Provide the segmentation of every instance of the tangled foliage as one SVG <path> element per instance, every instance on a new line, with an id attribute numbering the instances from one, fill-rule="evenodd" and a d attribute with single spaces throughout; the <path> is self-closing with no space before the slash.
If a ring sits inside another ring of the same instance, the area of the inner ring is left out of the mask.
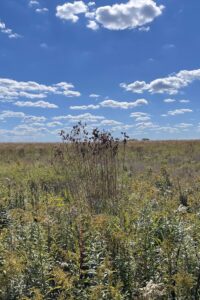
<path id="1" fill-rule="evenodd" d="M 90 135 L 82 124 L 77 124 L 68 135 L 62 132 L 63 143 L 59 145 L 26 144 L 0 145 L 0 299 L 5 300 L 63 300 L 67 299 L 82 300 L 131 300 L 200 299 L 200 187 L 200 167 L 199 158 L 200 142 L 146 142 L 128 141 L 125 134 L 121 140 L 116 140 L 109 133 L 99 132 L 96 128 Z"/>
<path id="2" fill-rule="evenodd" d="M 120 198 L 125 186 L 121 176 L 123 172 L 125 156 L 125 149 L 128 137 L 125 133 L 122 133 L 123 137 L 121 141 L 118 139 L 113 137 L 110 132 L 101 131 L 97 128 L 92 130 L 91 134 L 88 132 L 86 124 L 80 122 L 76 125 L 74 125 L 70 133 L 61 132 L 63 144 L 56 148 L 54 164 L 56 171 L 61 174 L 65 173 L 67 177 L 68 189 L 73 198 L 85 198 L 89 206 L 95 213 L 99 213 L 103 210 L 113 210 L 117 208 L 116 201 Z M 119 157 L 119 151 L 120 143 L 123 143 L 123 157 Z"/>

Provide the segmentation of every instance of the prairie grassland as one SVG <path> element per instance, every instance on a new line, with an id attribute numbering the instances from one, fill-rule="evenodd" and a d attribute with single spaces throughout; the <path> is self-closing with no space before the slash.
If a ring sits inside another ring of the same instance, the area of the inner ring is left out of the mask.
<path id="1" fill-rule="evenodd" d="M 23 300 L 32 299 L 97 299 L 117 299 L 200 299 L 200 141 L 186 141 L 146 142 L 130 141 L 125 144 L 112 141 L 112 148 L 91 149 L 76 145 L 56 144 L 0 144 L 0 299 L 10 300 L 17 299 Z"/>

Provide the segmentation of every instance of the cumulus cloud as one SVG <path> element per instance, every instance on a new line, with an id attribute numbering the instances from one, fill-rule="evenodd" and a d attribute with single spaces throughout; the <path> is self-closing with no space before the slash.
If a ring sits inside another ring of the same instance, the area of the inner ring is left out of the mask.
<path id="1" fill-rule="evenodd" d="M 95 2 L 91 1 L 88 3 L 88 6 L 95 6 L 97 4 Z"/>
<path id="2" fill-rule="evenodd" d="M 36 0 L 33 0 L 29 1 L 29 6 L 32 8 L 34 8 L 35 12 L 41 14 L 47 13 L 49 11 L 48 8 L 44 7 L 41 7 L 40 3 L 38 3 L 40 2 Z"/>
<path id="3" fill-rule="evenodd" d="M 126 3 L 123 3 L 111 5 L 112 6 L 106 5 L 107 6 L 98 7 L 96 11 L 96 20 L 105 28 L 112 30 L 118 30 L 131 29 L 135 28 L 140 27 L 153 21 L 157 17 L 161 15 L 164 8 L 163 4 L 159 6 L 152 0 L 130 0 Z"/>
<path id="4" fill-rule="evenodd" d="M 120 87 L 124 88 L 127 91 L 131 91 L 135 93 L 142 93 L 147 89 L 147 85 L 145 81 L 136 81 L 134 82 L 129 84 L 123 83 L 120 84 Z"/>
<path id="5" fill-rule="evenodd" d="M 71 3 L 67 2 L 62 5 L 57 6 L 56 11 L 56 16 L 61 19 L 71 21 L 75 23 L 79 20 L 78 14 L 85 14 L 85 18 L 93 19 L 88 23 L 87 27 L 93 30 L 97 30 L 99 26 L 111 30 L 121 30 L 138 28 L 142 31 L 149 31 L 149 26 L 143 26 L 150 23 L 154 20 L 154 19 L 162 14 L 164 7 L 163 5 L 157 5 L 154 0 L 130 0 L 125 3 L 118 3 L 111 5 L 101 6 L 94 9 L 95 2 L 89 2 L 87 6 L 83 1 L 75 1 Z M 90 10 L 92 6 L 92 10 Z"/>
<path id="6" fill-rule="evenodd" d="M 25 116 L 26 115 L 22 112 L 18 112 L 7 110 L 9 111 L 2 111 L 0 114 L 0 120 L 3 120 L 9 118 L 24 118 Z"/>
<path id="7" fill-rule="evenodd" d="M 174 126 L 181 129 L 186 129 L 194 126 L 192 125 L 194 124 L 188 123 L 180 123 Z"/>
<path id="8" fill-rule="evenodd" d="M 150 26 L 143 26 L 139 28 L 139 31 L 146 32 L 150 31 Z"/>
<path id="9" fill-rule="evenodd" d="M 76 106 L 70 106 L 70 109 L 75 110 L 83 110 L 94 109 L 98 109 L 101 107 L 99 105 L 95 105 L 91 104 L 92 105 L 88 105 Z"/>
<path id="10" fill-rule="evenodd" d="M 181 103 L 189 103 L 190 101 L 191 100 L 183 99 L 178 101 Z"/>
<path id="11" fill-rule="evenodd" d="M 168 115 L 169 115 L 173 116 L 182 114 L 194 112 L 193 111 L 192 109 L 186 109 L 182 108 L 184 109 L 177 109 L 170 111 L 168 111 Z"/>
<path id="12" fill-rule="evenodd" d="M 17 33 L 13 32 L 13 30 L 5 26 L 7 25 L 5 23 L 0 21 L 0 32 L 7 35 L 10 39 L 15 39 L 23 37 Z"/>
<path id="13" fill-rule="evenodd" d="M 32 6 L 30 7 L 35 6 L 39 6 L 40 5 L 39 1 L 35 0 L 30 0 L 29 2 L 29 6 Z"/>
<path id="14" fill-rule="evenodd" d="M 87 26 L 87 28 L 91 29 L 95 31 L 99 29 L 99 25 L 93 20 L 89 20 Z"/>
<path id="15" fill-rule="evenodd" d="M 84 121 L 87 122 L 97 122 L 97 121 L 105 119 L 103 116 L 101 116 L 93 115 L 89 113 L 84 113 L 86 114 L 77 115 L 73 115 L 59 116 L 53 117 L 53 120 L 58 121 L 62 120 L 66 120 L 72 122 Z"/>
<path id="16" fill-rule="evenodd" d="M 112 127 L 113 132 L 114 131 L 127 131 L 133 128 L 134 126 L 135 125 L 123 124 L 121 125 L 119 125 Z"/>
<path id="17" fill-rule="evenodd" d="M 47 102 L 43 101 L 32 102 L 30 101 L 18 101 L 13 104 L 20 107 L 31 107 L 46 108 L 58 108 L 58 106 L 52 103 Z"/>
<path id="18" fill-rule="evenodd" d="M 113 126 L 120 125 L 123 123 L 118 121 L 112 120 L 106 120 L 108 119 L 101 121 L 101 123 L 100 124 L 104 126 Z"/>
<path id="19" fill-rule="evenodd" d="M 37 137 L 43 135 L 45 135 L 50 132 L 48 130 L 46 127 L 38 126 L 36 127 L 31 125 L 21 124 L 23 125 L 19 125 L 15 127 L 14 128 L 14 129 L 9 132 L 12 136 L 19 136 L 23 137 L 28 136 L 28 137 L 32 136 L 33 137 Z"/>
<path id="20" fill-rule="evenodd" d="M 167 98 L 169 99 L 164 99 L 163 102 L 168 103 L 172 103 L 177 101 L 175 99 Z"/>
<path id="21" fill-rule="evenodd" d="M 92 94 L 89 95 L 90 98 L 96 98 L 100 97 L 100 95 L 92 93 Z"/>
<path id="22" fill-rule="evenodd" d="M 15 118 L 20 119 L 24 122 L 27 123 L 44 122 L 46 121 L 46 117 L 42 116 L 37 116 L 27 115 L 23 112 L 18 112 L 9 110 L 5 110 L 0 113 L 0 120 L 5 120 L 11 118 Z"/>
<path id="23" fill-rule="evenodd" d="M 134 93 L 142 93 L 146 91 L 147 91 L 153 94 L 158 93 L 166 93 L 171 95 L 176 94 L 183 88 L 186 87 L 194 81 L 196 80 L 200 80 L 200 69 L 195 69 L 197 70 L 183 70 L 177 73 L 168 76 L 163 78 L 159 78 L 154 80 L 149 83 L 147 83 L 144 81 L 136 81 L 130 84 L 122 83 L 119 85 L 127 91 L 130 91 Z"/>
<path id="24" fill-rule="evenodd" d="M 69 2 L 63 4 L 56 7 L 56 16 L 61 19 L 64 20 L 68 20 L 74 22 L 72 23 L 76 23 L 79 19 L 78 15 L 81 14 L 86 13 L 88 9 L 87 5 L 82 1 L 74 1 L 73 3 L 69 3 Z"/>
<path id="25" fill-rule="evenodd" d="M 115 108 L 128 109 L 136 107 L 143 105 L 147 105 L 148 103 L 149 102 L 145 99 L 139 99 L 133 102 L 122 102 L 114 100 L 108 99 L 109 100 L 105 100 L 100 103 L 101 106 L 104 107 Z"/>
<path id="26" fill-rule="evenodd" d="M 7 100 L 17 99 L 21 97 L 32 99 L 37 98 L 44 98 L 48 96 L 50 94 L 58 95 L 62 95 L 68 97 L 76 97 L 80 96 L 80 92 L 72 90 L 74 89 L 74 85 L 70 83 L 65 82 L 57 83 L 59 84 L 48 85 L 40 84 L 36 82 L 32 81 L 28 81 L 26 82 L 22 81 L 18 81 L 11 79 L 4 78 L 0 78 L 0 99 L 9 99 Z"/>
<path id="27" fill-rule="evenodd" d="M 35 11 L 38 13 L 42 14 L 43 13 L 47 13 L 48 12 L 48 8 L 37 8 Z"/>
<path id="28" fill-rule="evenodd" d="M 134 118 L 136 122 L 140 122 L 149 121 L 151 118 L 149 114 L 144 112 L 134 112 L 130 114 L 130 117 Z"/>
<path id="29" fill-rule="evenodd" d="M 24 121 L 26 123 L 33 123 L 40 122 L 44 122 L 46 121 L 46 117 L 42 116 L 35 116 L 29 115 L 25 115 L 24 118 L 23 122 Z"/>
<path id="30" fill-rule="evenodd" d="M 58 121 L 53 121 L 55 122 L 49 122 L 47 123 L 47 127 L 53 127 L 51 128 L 55 127 L 63 125 L 62 124 L 62 123 Z"/>
<path id="31" fill-rule="evenodd" d="M 154 129 L 158 127 L 159 126 L 151 122 L 140 122 L 136 124 L 137 129 L 143 130 L 146 129 Z"/>

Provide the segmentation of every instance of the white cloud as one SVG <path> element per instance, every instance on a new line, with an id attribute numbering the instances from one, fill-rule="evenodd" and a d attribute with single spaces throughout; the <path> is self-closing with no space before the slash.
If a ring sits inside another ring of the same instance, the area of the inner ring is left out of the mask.
<path id="1" fill-rule="evenodd" d="M 42 116 L 37 116 L 27 115 L 23 112 L 19 112 L 7 110 L 0 112 L 0 120 L 5 120 L 11 118 L 15 118 L 20 119 L 24 122 L 27 123 L 44 122 L 46 121 L 46 117 Z"/>
<path id="2" fill-rule="evenodd" d="M 125 3 L 118 3 L 111 5 L 101 6 L 94 9 L 95 2 L 90 2 L 86 5 L 83 1 L 79 1 L 69 2 L 65 3 L 56 7 L 56 16 L 61 19 L 71 21 L 75 24 L 79 19 L 79 14 L 85 14 L 85 18 L 93 19 L 87 24 L 87 27 L 93 30 L 97 30 L 100 25 L 104 28 L 111 30 L 121 30 L 138 28 L 142 31 L 149 31 L 149 26 L 144 25 L 151 23 L 154 19 L 162 14 L 164 8 L 163 4 L 158 6 L 154 0 L 130 0 Z"/>
<path id="3" fill-rule="evenodd" d="M 191 109 L 174 109 L 176 110 L 168 111 L 168 115 L 174 116 L 177 115 L 181 114 L 190 113 L 194 111 Z"/>
<path id="4" fill-rule="evenodd" d="M 37 136 L 44 135 L 48 133 L 48 129 L 45 127 L 35 127 L 31 125 L 22 124 L 15 127 L 14 128 L 10 133 L 13 135 L 18 136 Z"/>
<path id="5" fill-rule="evenodd" d="M 35 102 L 27 101 L 23 102 L 25 101 L 18 101 L 13 104 L 20 107 L 32 107 L 47 108 L 58 108 L 58 106 L 52 103 L 47 102 L 43 101 L 39 101 Z"/>
<path id="6" fill-rule="evenodd" d="M 25 123 L 33 123 L 40 122 L 44 122 L 46 121 L 46 117 L 42 116 L 35 116 L 29 115 L 25 115 L 24 120 Z"/>
<path id="7" fill-rule="evenodd" d="M 134 120 L 137 122 L 142 122 L 151 120 L 151 117 L 147 116 L 143 116 L 145 117 L 138 117 Z"/>
<path id="8" fill-rule="evenodd" d="M 55 121 L 56 122 L 51 122 L 47 123 L 47 127 L 55 127 L 60 126 L 63 124 L 61 122 Z"/>
<path id="9" fill-rule="evenodd" d="M 100 124 L 106 126 L 113 126 L 120 125 L 123 123 L 113 120 L 103 120 L 103 122 L 102 120 Z"/>
<path id="10" fill-rule="evenodd" d="M 30 7 L 35 6 L 39 6 L 39 4 L 40 6 L 39 1 L 35 0 L 30 0 L 29 2 L 29 6 L 32 6 Z"/>
<path id="11" fill-rule="evenodd" d="M 60 83 L 53 85 L 56 89 L 55 95 L 56 94 L 61 94 L 68 97 L 77 97 L 81 95 L 80 92 L 74 91 L 70 89 L 73 89 L 74 87 L 74 85 L 70 83 L 64 82 L 60 82 Z"/>
<path id="12" fill-rule="evenodd" d="M 135 126 L 133 125 L 123 124 L 125 125 L 120 125 L 112 127 L 112 130 L 115 131 L 126 131 L 133 128 Z"/>
<path id="13" fill-rule="evenodd" d="M 101 96 L 97 94 L 92 93 L 94 94 L 90 94 L 89 97 L 93 98 L 97 98 Z"/>
<path id="14" fill-rule="evenodd" d="M 172 75 L 170 75 L 167 77 L 156 79 L 150 82 L 151 83 L 147 83 L 144 81 L 136 81 L 130 84 L 122 83 L 119 85 L 127 91 L 130 91 L 134 93 L 142 93 L 146 91 L 147 91 L 153 94 L 156 93 L 165 93 L 173 95 L 173 94 L 177 94 L 182 88 L 186 87 L 194 81 L 196 80 L 200 80 L 200 69 L 195 69 L 197 70 L 184 70 Z"/>
<path id="15" fill-rule="evenodd" d="M 75 1 L 72 3 L 65 3 L 56 7 L 56 16 L 61 19 L 65 20 L 69 20 L 75 23 L 77 22 L 79 18 L 77 15 L 82 14 L 87 12 L 88 8 L 86 4 L 82 1 Z"/>
<path id="16" fill-rule="evenodd" d="M 163 132 L 167 132 L 171 134 L 179 132 L 179 128 L 176 128 L 172 126 L 159 126 L 156 128 L 151 129 L 154 130 L 158 132 L 161 132 L 159 131 Z"/>
<path id="17" fill-rule="evenodd" d="M 190 101 L 191 100 L 183 99 L 178 101 L 181 103 L 189 103 Z"/>
<path id="18" fill-rule="evenodd" d="M 130 114 L 130 117 L 136 118 L 141 117 L 145 117 L 149 115 L 148 113 L 142 112 L 134 112 Z"/>
<path id="19" fill-rule="evenodd" d="M 48 8 L 37 8 L 35 11 L 38 13 L 42 13 L 40 14 L 44 13 L 47 13 L 48 12 Z"/>
<path id="20" fill-rule="evenodd" d="M 70 106 L 70 109 L 75 110 L 83 110 L 94 109 L 98 109 L 101 107 L 99 105 L 95 105 L 91 104 L 91 105 L 76 106 Z"/>
<path id="21" fill-rule="evenodd" d="M 5 23 L 0 21 L 0 32 L 6 34 L 10 39 L 14 39 L 21 38 L 22 36 L 14 32 L 13 31 L 12 29 L 8 28 L 7 28 Z"/>
<path id="22" fill-rule="evenodd" d="M 95 31 L 99 29 L 99 25 L 93 20 L 89 20 L 87 26 L 87 28 L 91 29 Z"/>
<path id="23" fill-rule="evenodd" d="M 134 118 L 136 122 L 142 122 L 149 121 L 151 118 L 149 114 L 144 112 L 134 112 L 130 114 L 130 117 Z"/>
<path id="24" fill-rule="evenodd" d="M 85 17 L 88 19 L 94 19 L 95 17 L 95 11 L 88 11 L 85 13 Z M 96 23 L 95 20 L 94 22 Z"/>
<path id="25" fill-rule="evenodd" d="M 146 32 L 150 31 L 150 26 L 145 26 L 147 27 L 143 26 L 139 28 L 139 31 Z"/>
<path id="26" fill-rule="evenodd" d="M 168 98 L 170 99 L 164 99 L 163 101 L 166 103 L 172 103 L 177 101 L 174 99 Z"/>
<path id="27" fill-rule="evenodd" d="M 118 30 L 131 29 L 139 27 L 152 22 L 155 18 L 162 14 L 164 7 L 163 5 L 158 6 L 153 0 L 130 0 L 126 3 L 123 3 L 103 6 L 96 9 L 96 21 L 102 25 L 105 28 L 112 30 Z"/>
<path id="28" fill-rule="evenodd" d="M 136 124 L 137 129 L 143 130 L 146 129 L 154 129 L 158 127 L 159 126 L 151 122 L 140 122 Z"/>
<path id="29" fill-rule="evenodd" d="M 89 113 L 84 113 L 86 114 L 76 115 L 71 115 L 61 116 L 53 117 L 53 120 L 58 121 L 63 120 L 67 120 L 71 122 L 85 121 L 86 122 L 97 122 L 97 121 L 105 119 L 103 116 L 99 116 L 93 115 Z"/>
<path id="30" fill-rule="evenodd" d="M 129 84 L 123 83 L 120 84 L 120 87 L 124 88 L 127 91 L 131 91 L 135 93 L 142 93 L 147 89 L 147 85 L 145 81 L 136 81 L 134 82 Z"/>
<path id="31" fill-rule="evenodd" d="M 128 109 L 143 105 L 147 105 L 148 103 L 149 102 L 145 99 L 139 99 L 133 102 L 122 102 L 114 100 L 108 99 L 109 100 L 105 100 L 100 103 L 101 106 L 104 107 L 115 108 Z"/>
<path id="32" fill-rule="evenodd" d="M 88 3 L 88 6 L 95 6 L 97 4 L 95 2 L 91 1 Z"/>
<path id="33" fill-rule="evenodd" d="M 180 123 L 174 126 L 181 129 L 183 129 L 193 127 L 193 124 L 189 123 Z"/>
<path id="34" fill-rule="evenodd" d="M 62 82 L 57 84 L 49 85 L 40 84 L 36 82 L 30 81 L 25 82 L 4 78 L 0 78 L 0 98 L 2 99 L 6 99 L 10 100 L 13 99 L 17 99 L 21 97 L 33 99 L 36 98 L 44 98 L 48 96 L 50 94 L 58 95 L 62 95 L 68 97 L 76 97 L 80 96 L 80 92 L 76 91 L 73 90 L 74 86 L 74 85 L 70 83 Z"/>
<path id="35" fill-rule="evenodd" d="M 9 118 L 20 118 L 20 119 L 25 117 L 25 114 L 22 112 L 16 112 L 8 110 L 9 111 L 2 111 L 0 114 L 0 120 L 3 120 Z"/>

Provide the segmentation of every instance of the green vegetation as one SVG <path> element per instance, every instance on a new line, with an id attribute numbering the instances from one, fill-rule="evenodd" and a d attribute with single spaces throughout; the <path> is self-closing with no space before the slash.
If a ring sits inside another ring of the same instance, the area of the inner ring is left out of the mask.
<path id="1" fill-rule="evenodd" d="M 200 299 L 200 146 L 200 141 L 161 142 L 143 141 L 126 141 L 126 135 L 121 143 L 109 135 L 94 131 L 91 139 L 83 126 L 75 126 L 69 136 L 62 132 L 63 144 L 0 144 L 0 299 L 7 300 L 76 299 L 106 300 L 137 299 Z"/>

